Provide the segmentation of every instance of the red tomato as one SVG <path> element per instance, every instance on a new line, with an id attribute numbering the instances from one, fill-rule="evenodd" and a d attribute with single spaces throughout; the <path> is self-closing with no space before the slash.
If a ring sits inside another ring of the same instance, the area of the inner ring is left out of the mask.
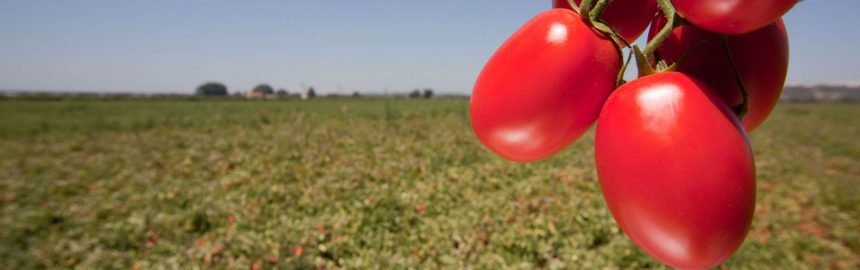
<path id="1" fill-rule="evenodd" d="M 729 36 L 728 41 L 731 54 L 749 95 L 749 110 L 743 121 L 747 131 L 752 131 L 764 121 L 776 105 L 783 88 L 788 68 L 789 46 L 785 27 L 781 20 L 777 20 L 774 24 L 748 34 Z M 743 100 L 741 90 L 737 83 L 729 61 L 722 46 L 721 35 L 709 32 L 690 26 L 682 26 L 675 29 L 672 33 L 657 50 L 658 54 L 670 64 L 677 60 L 691 48 L 703 41 L 679 67 L 678 71 L 691 75 L 713 86 L 729 106 L 741 104 Z M 659 16 L 652 26 L 649 39 L 665 24 L 665 19 Z"/>
<path id="2" fill-rule="evenodd" d="M 715 32 L 727 34 L 742 34 L 757 30 L 770 24 L 777 20 L 795 5 L 799 0 L 677 0 L 673 0 L 672 2 L 677 11 L 681 16 L 697 26 Z"/>
<path id="3" fill-rule="evenodd" d="M 562 9 L 553 9 L 539 14 L 514 33 L 493 55 L 477 79 L 470 101 L 470 114 L 472 127 L 479 140 L 493 151 L 510 160 L 523 162 L 539 160 L 548 157 L 564 148 L 585 132 L 595 121 L 605 100 L 615 87 L 615 79 L 621 64 L 620 56 L 613 42 L 602 34 L 589 28 L 574 11 Z"/>
<path id="4" fill-rule="evenodd" d="M 687 75 L 676 72 L 665 72 L 637 79 L 622 86 L 611 95 L 605 104 L 598 121 L 595 143 L 596 166 L 604 198 L 615 219 L 626 234 L 641 248 L 662 262 L 677 268 L 690 269 L 702 269 L 714 266 L 731 256 L 743 242 L 753 216 L 755 204 L 755 170 L 753 157 L 746 134 L 737 118 L 708 85 Z"/>
<path id="5" fill-rule="evenodd" d="M 613 0 L 606 8 L 601 16 L 602 20 L 612 27 L 620 35 L 629 42 L 633 42 L 644 32 L 658 8 L 656 0 Z M 567 0 L 554 0 L 553 8 L 563 8 L 572 9 Z M 574 0 L 577 5 L 581 4 L 581 0 Z"/>

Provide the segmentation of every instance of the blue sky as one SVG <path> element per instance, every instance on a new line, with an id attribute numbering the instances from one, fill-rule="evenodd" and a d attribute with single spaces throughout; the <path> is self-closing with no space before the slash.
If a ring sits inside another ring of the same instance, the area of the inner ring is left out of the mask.
<path id="1" fill-rule="evenodd" d="M 393 92 L 405 92 L 415 88 L 433 87 L 437 92 L 468 93 L 484 63 L 508 36 L 531 17 L 550 6 L 550 0 L 426 0 L 422 1 L 366 0 L 205 1 L 201 0 L 149 1 L 94 1 L 0 0 L 0 89 L 27 90 L 63 90 L 109 92 L 166 92 L 189 93 L 203 81 L 221 81 L 232 90 L 246 90 L 261 82 L 293 91 L 311 85 L 325 93 L 380 92 L 387 87 Z M 860 21 L 858 0 L 808 0 L 797 5 L 785 18 L 791 44 L 789 82 L 860 82 Z"/>

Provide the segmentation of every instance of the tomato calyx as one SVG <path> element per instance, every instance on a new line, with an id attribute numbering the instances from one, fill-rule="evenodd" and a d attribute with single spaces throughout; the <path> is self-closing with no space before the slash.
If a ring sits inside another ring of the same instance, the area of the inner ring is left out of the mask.
<path id="1" fill-rule="evenodd" d="M 665 61 L 655 58 L 656 63 L 652 64 L 649 57 L 636 45 L 632 45 L 631 53 L 636 60 L 638 73 L 638 78 L 640 78 L 659 73 L 677 71 L 679 65 L 685 61 L 689 55 L 705 42 L 705 40 L 694 45 L 685 52 L 679 60 L 668 66 Z M 742 98 L 742 102 L 736 106 L 732 107 L 732 111 L 742 120 L 749 110 L 749 95 L 739 71 L 731 54 L 728 44 L 728 35 L 722 35 L 721 41 L 724 53 L 730 64 L 732 72 L 741 92 Z M 630 59 L 629 55 L 618 78 L 618 85 L 622 84 L 623 71 L 625 71 Z"/>
<path id="2" fill-rule="evenodd" d="M 690 24 L 683 18 L 678 15 L 670 0 L 657 0 L 660 12 L 666 19 L 666 23 L 650 41 L 646 45 L 645 50 L 640 50 L 639 46 L 632 46 L 631 51 L 632 55 L 636 58 L 639 78 L 661 72 L 671 71 L 675 71 L 683 61 L 705 41 L 700 42 L 689 48 L 679 60 L 670 65 L 657 57 L 655 53 L 658 47 L 671 35 L 673 30 L 678 27 L 684 25 L 695 26 Z M 732 107 L 732 111 L 742 120 L 749 110 L 749 95 L 736 64 L 731 54 L 728 43 L 728 35 L 723 34 L 721 40 L 723 51 L 731 67 L 736 82 L 741 92 L 742 100 L 741 104 Z M 624 68 L 619 72 L 618 81 L 618 85 L 623 84 L 623 80 Z M 583 5 L 590 0 L 583 0 Z M 599 0 L 602 2 L 609 2 L 606 0 Z M 623 66 L 626 70 L 627 63 Z M 653 64 L 650 59 L 654 59 Z"/>
<path id="3" fill-rule="evenodd" d="M 665 62 L 654 57 L 656 49 L 661 45 L 663 41 L 671 35 L 673 29 L 685 23 L 685 20 L 679 16 L 677 16 L 674 8 L 669 0 L 656 0 L 660 11 L 666 17 L 667 22 L 655 37 L 650 40 L 643 51 L 637 46 L 628 44 L 625 46 L 631 50 L 628 57 L 618 75 L 617 82 L 617 87 L 625 83 L 623 79 L 626 68 L 631 58 L 636 58 L 638 74 L 639 78 L 660 72 L 669 71 L 674 71 L 678 65 L 667 66 Z M 656 59 L 653 65 L 649 59 Z M 608 2 L 612 0 L 600 0 L 600 2 Z M 591 1 L 583 0 L 583 4 Z"/>
<path id="4" fill-rule="evenodd" d="M 640 78 L 658 73 L 657 69 L 653 68 L 648 58 L 638 46 L 634 44 L 633 49 L 634 58 L 636 58 L 638 73 L 638 77 Z"/>

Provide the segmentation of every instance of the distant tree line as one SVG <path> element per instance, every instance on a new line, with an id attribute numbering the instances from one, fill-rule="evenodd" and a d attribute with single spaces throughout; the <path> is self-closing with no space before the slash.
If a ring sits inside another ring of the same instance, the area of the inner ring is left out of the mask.
<path id="1" fill-rule="evenodd" d="M 433 90 L 429 88 L 427 88 L 423 90 L 423 91 L 419 89 L 416 89 L 409 93 L 409 98 L 426 98 L 428 99 L 433 97 Z"/>
<path id="2" fill-rule="evenodd" d="M 796 102 L 846 102 L 844 103 L 860 102 L 860 86 L 852 85 L 789 85 L 784 88 L 780 98 L 781 101 Z"/>
<path id="3" fill-rule="evenodd" d="M 207 96 L 228 96 L 228 91 L 226 86 L 220 83 L 214 82 L 208 82 L 199 86 L 196 91 L 196 95 Z"/>
<path id="4" fill-rule="evenodd" d="M 195 95 L 202 96 L 225 96 L 229 95 L 227 88 L 224 84 L 216 82 L 208 82 L 198 86 L 195 92 Z M 276 91 L 270 84 L 259 84 L 250 90 L 251 96 L 259 96 L 264 97 L 268 96 L 285 97 L 290 96 L 290 93 L 285 89 L 279 89 Z M 307 97 L 312 98 L 317 96 L 313 87 L 310 87 L 307 92 Z M 243 94 L 235 91 L 234 96 L 243 96 Z"/>
<path id="5" fill-rule="evenodd" d="M 274 90 L 270 85 L 266 84 L 261 84 L 253 88 L 252 92 L 259 93 L 265 95 L 270 95 L 274 94 Z"/>
<path id="6" fill-rule="evenodd" d="M 234 96 L 261 97 L 274 97 L 285 98 L 297 96 L 301 96 L 298 94 L 291 94 L 285 89 L 281 89 L 275 90 L 271 85 L 263 83 L 256 86 L 246 95 L 239 92 L 234 93 Z M 227 87 L 224 84 L 216 82 L 207 82 L 197 87 L 195 94 L 199 96 L 228 96 L 229 94 Z M 411 98 L 423 98 L 428 99 L 434 97 L 434 91 L 430 88 L 423 89 L 415 89 L 407 94 L 406 97 Z M 315 88 L 311 86 L 302 94 L 306 95 L 302 98 L 314 98 L 318 96 Z M 364 96 L 357 91 L 356 91 L 349 95 L 333 94 L 326 95 L 326 97 L 349 97 L 356 98 Z M 377 96 L 382 97 L 382 96 L 371 94 L 369 97 Z"/>

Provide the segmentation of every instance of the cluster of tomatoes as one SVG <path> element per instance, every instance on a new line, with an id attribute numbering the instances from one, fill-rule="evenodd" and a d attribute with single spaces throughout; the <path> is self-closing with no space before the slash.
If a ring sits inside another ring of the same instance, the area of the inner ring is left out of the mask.
<path id="1" fill-rule="evenodd" d="M 781 16 L 794 6 L 798 0 L 554 0 L 554 9 L 541 13 L 521 27 L 497 50 L 478 77 L 470 102 L 470 115 L 474 132 L 484 145 L 506 159 L 521 162 L 537 161 L 553 155 L 581 136 L 596 121 L 595 147 L 596 167 L 605 201 L 622 230 L 642 249 L 660 261 L 674 267 L 696 269 L 712 267 L 729 258 L 741 245 L 749 229 L 755 208 L 755 165 L 747 135 L 767 118 L 782 91 L 788 65 L 788 40 Z M 636 58 L 640 77 L 625 83 L 623 73 L 631 58 Z M 650 26 L 649 41 L 644 51 L 630 44 Z M 624 47 L 631 52 L 625 64 Z"/>

